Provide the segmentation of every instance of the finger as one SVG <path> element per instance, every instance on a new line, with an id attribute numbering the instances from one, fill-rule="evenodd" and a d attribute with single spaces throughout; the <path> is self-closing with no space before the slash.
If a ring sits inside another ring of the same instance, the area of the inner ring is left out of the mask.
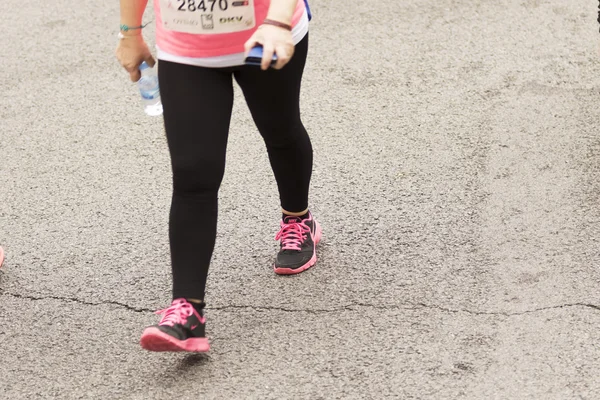
<path id="1" fill-rule="evenodd" d="M 141 74 L 139 70 L 140 69 L 136 69 L 132 71 L 129 71 L 130 75 L 130 78 L 132 82 L 137 82 L 141 78 Z"/>
<path id="2" fill-rule="evenodd" d="M 271 45 L 264 45 L 263 50 L 263 56 L 261 62 L 261 68 L 262 70 L 266 70 L 269 68 L 272 61 L 273 56 L 274 52 L 274 47 Z"/>
<path id="3" fill-rule="evenodd" d="M 252 38 L 246 42 L 245 47 L 245 57 L 247 57 L 251 49 L 264 43 L 262 38 L 260 37 L 256 37 L 258 38 Z"/>
<path id="4" fill-rule="evenodd" d="M 147 54 L 149 55 L 143 60 L 150 66 L 148 67 L 153 68 L 155 65 L 155 60 L 151 54 Z"/>
<path id="5" fill-rule="evenodd" d="M 129 73 L 131 74 L 138 70 L 139 69 L 139 65 L 141 65 L 141 62 L 135 63 L 137 62 L 128 62 L 122 64 L 123 68 Z"/>
<path id="6" fill-rule="evenodd" d="M 276 52 L 278 60 L 277 61 L 274 67 L 276 69 L 280 69 L 284 67 L 289 61 L 291 59 L 290 49 L 289 51 L 288 46 L 282 45 L 276 47 Z M 294 49 L 291 49 L 292 53 Z"/>
<path id="7" fill-rule="evenodd" d="M 247 57 L 251 49 L 258 43 L 254 37 L 251 37 L 250 39 L 245 42 L 244 47 L 245 52 L 244 57 Z"/>

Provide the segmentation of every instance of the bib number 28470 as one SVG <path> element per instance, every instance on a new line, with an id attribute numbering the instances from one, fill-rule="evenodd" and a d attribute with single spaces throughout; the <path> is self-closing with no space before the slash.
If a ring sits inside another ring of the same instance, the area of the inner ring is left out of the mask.
<path id="1" fill-rule="evenodd" d="M 254 9 L 254 0 L 159 0 L 163 28 L 173 31 L 196 34 L 217 34 L 238 32 L 250 29 L 255 26 Z"/>

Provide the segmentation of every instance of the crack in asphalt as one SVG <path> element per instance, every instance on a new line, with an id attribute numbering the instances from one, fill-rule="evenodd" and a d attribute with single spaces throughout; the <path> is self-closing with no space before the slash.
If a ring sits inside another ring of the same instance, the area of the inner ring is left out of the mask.
<path id="1" fill-rule="evenodd" d="M 0 296 L 10 296 L 16 298 L 25 299 L 35 301 L 53 300 L 64 301 L 69 301 L 85 305 L 95 306 L 106 305 L 113 305 L 121 307 L 131 311 L 138 312 L 138 313 L 145 312 L 151 312 L 155 311 L 150 309 L 133 307 L 127 304 L 113 301 L 104 301 L 96 303 L 83 300 L 73 297 L 45 296 L 40 296 L 24 295 L 18 294 L 2 291 L 0 291 Z"/>
<path id="2" fill-rule="evenodd" d="M 435 305 L 429 305 L 422 303 L 418 303 L 418 306 L 425 308 L 436 309 L 450 313 L 467 313 L 472 315 L 489 316 L 507 316 L 505 317 L 517 316 L 535 313 L 543 311 L 577 307 L 582 307 L 589 308 L 600 311 L 600 306 L 592 304 L 582 303 L 569 303 L 553 306 L 541 307 L 533 309 L 516 312 L 505 312 L 497 311 L 491 312 L 479 311 L 475 311 L 463 309 L 457 310 L 442 307 Z"/>
<path id="3" fill-rule="evenodd" d="M 445 307 L 423 303 L 407 303 L 399 305 L 378 305 L 366 303 L 351 303 L 336 308 L 328 309 L 299 309 L 271 306 L 229 305 L 211 307 L 207 307 L 208 310 L 215 310 L 224 311 L 240 309 L 248 309 L 266 311 L 297 312 L 302 312 L 311 314 L 334 313 L 346 311 L 356 311 L 356 308 L 368 308 L 384 310 L 397 310 L 402 309 L 417 310 L 422 308 L 442 311 L 448 313 L 464 313 L 472 315 L 485 316 L 503 316 L 507 317 L 525 315 L 550 310 L 579 307 L 588 308 L 600 311 L 600 306 L 594 304 L 582 303 L 569 303 L 553 306 L 542 307 L 518 312 L 484 311 L 476 311 L 465 309 L 453 309 Z M 137 313 L 148 312 L 154 312 L 155 310 L 144 308 L 134 307 L 124 303 L 113 301 L 91 302 L 72 297 L 48 296 L 37 296 L 17 294 L 4 291 L 0 291 L 0 296 L 8 296 L 35 301 L 51 300 L 66 301 L 74 302 L 79 304 L 92 306 L 111 305 L 117 306 Z"/>

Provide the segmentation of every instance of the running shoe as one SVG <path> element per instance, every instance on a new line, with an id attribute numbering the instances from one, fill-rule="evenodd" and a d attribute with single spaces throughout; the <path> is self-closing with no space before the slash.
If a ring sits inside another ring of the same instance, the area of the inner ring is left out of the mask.
<path id="1" fill-rule="evenodd" d="M 307 218 L 303 219 L 296 217 L 288 216 L 283 219 L 280 224 L 280 229 L 274 240 L 280 240 L 280 250 L 277 256 L 274 267 L 275 273 L 282 275 L 288 275 L 297 274 L 304 271 L 314 265 L 317 260 L 316 251 L 316 247 L 322 236 L 322 231 L 319 224 L 309 211 Z"/>
<path id="2" fill-rule="evenodd" d="M 1 267 L 4 261 L 5 255 L 4 256 L 4 251 L 2 247 L 0 247 L 0 267 Z"/>
<path id="3" fill-rule="evenodd" d="M 207 352 L 209 349 L 209 342 L 205 335 L 205 326 L 206 320 L 203 314 L 201 315 L 194 309 L 193 305 L 183 298 L 174 299 L 170 307 L 155 313 L 162 316 L 160 322 L 156 325 L 148 327 L 144 330 L 140 341 L 141 347 L 147 350 L 159 352 L 165 351 L 176 352 L 184 351 L 189 352 Z"/>

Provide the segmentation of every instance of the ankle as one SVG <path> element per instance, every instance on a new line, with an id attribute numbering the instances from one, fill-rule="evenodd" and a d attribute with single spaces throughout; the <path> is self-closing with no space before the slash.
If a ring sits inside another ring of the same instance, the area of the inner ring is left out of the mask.
<path id="1" fill-rule="evenodd" d="M 284 220 L 288 217 L 298 218 L 298 219 L 302 220 L 306 219 L 310 217 L 310 212 L 307 208 L 305 211 L 296 213 L 285 211 L 287 210 L 282 210 L 282 220 Z"/>
<path id="2" fill-rule="evenodd" d="M 186 300 L 190 303 L 198 314 L 202 315 L 204 309 L 206 305 L 206 304 L 203 299 L 187 298 Z"/>

